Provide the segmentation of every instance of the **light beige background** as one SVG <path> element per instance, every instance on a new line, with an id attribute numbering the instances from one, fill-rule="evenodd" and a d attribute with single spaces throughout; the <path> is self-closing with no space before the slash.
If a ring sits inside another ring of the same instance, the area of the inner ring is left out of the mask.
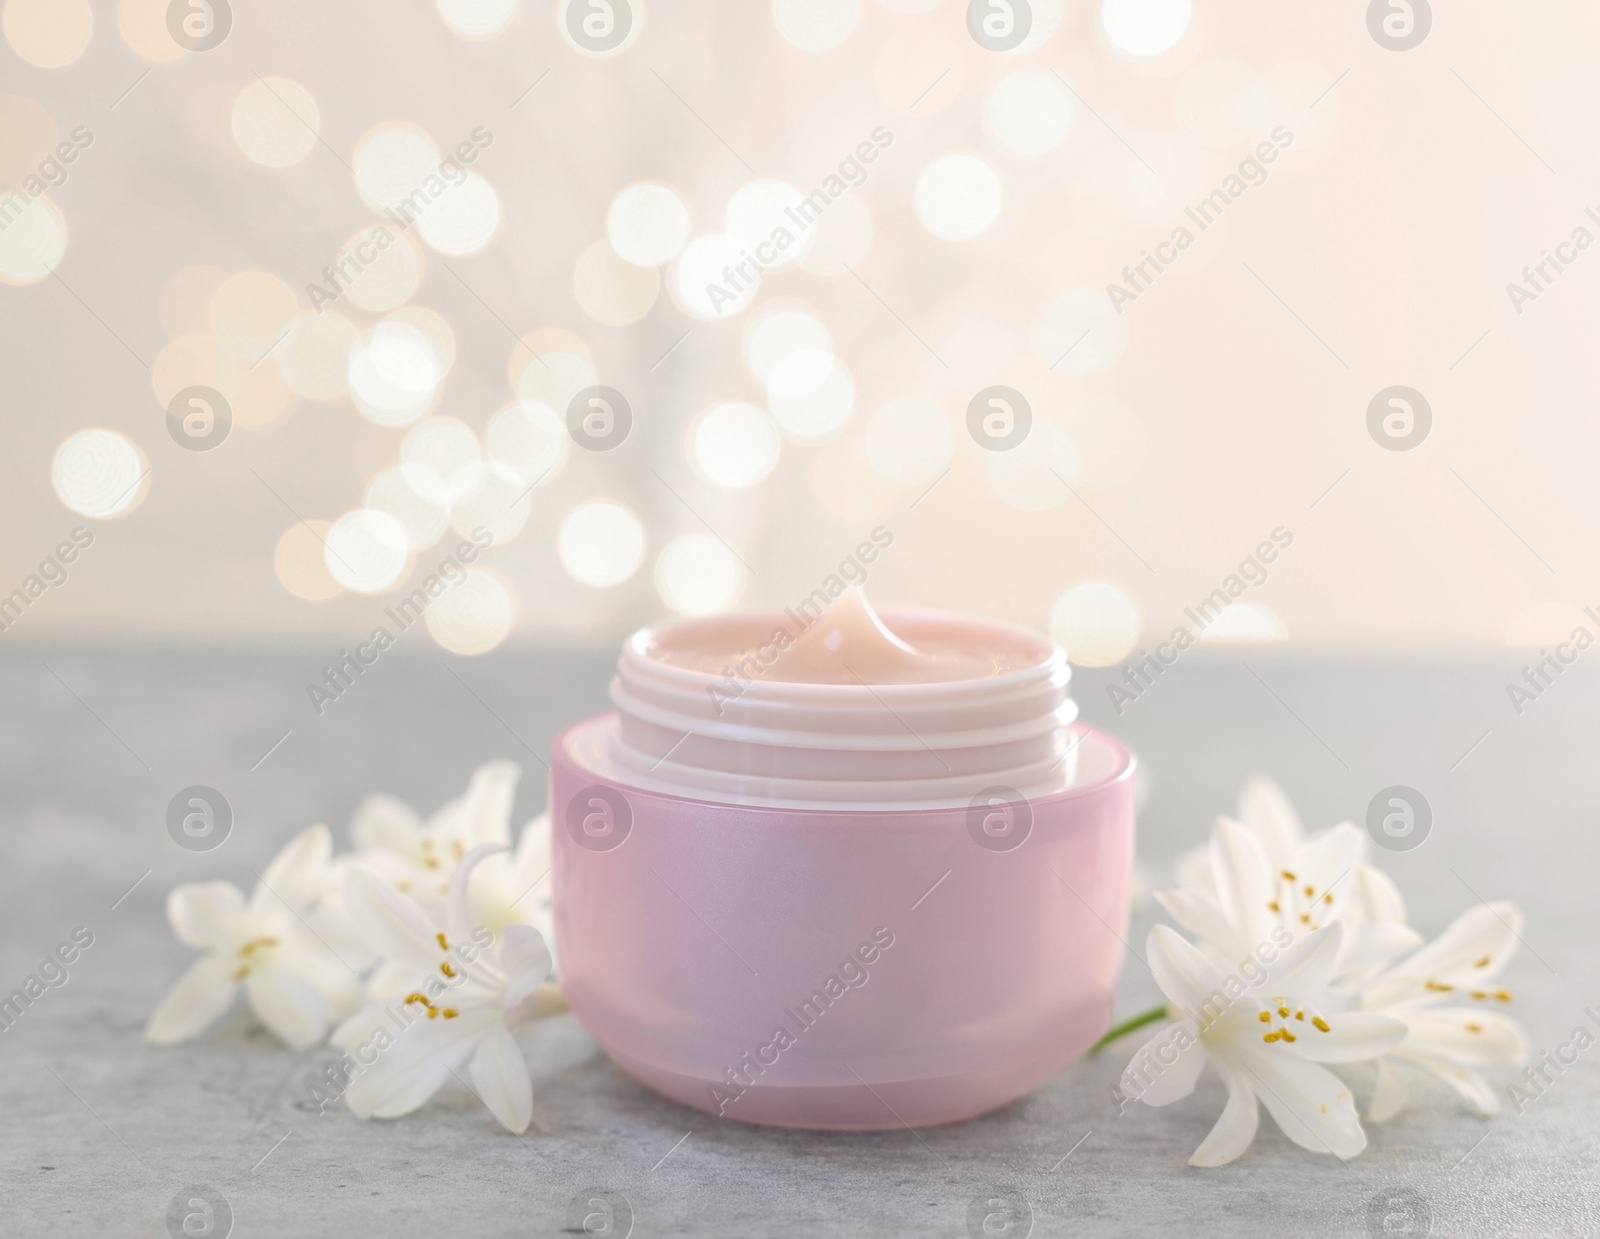
<path id="1" fill-rule="evenodd" d="M 1476 1 L 1437 7 L 1430 35 L 1414 51 L 1386 51 L 1367 33 L 1364 4 L 1195 3 L 1190 29 L 1170 52 L 1141 62 L 1116 54 L 1088 0 L 1067 0 L 1043 45 L 1011 56 L 983 50 L 966 31 L 963 4 L 862 1 L 847 38 L 829 51 L 796 49 L 765 2 L 647 4 L 638 37 L 617 57 L 591 59 L 561 37 L 554 4 L 523 0 L 504 32 L 480 42 L 457 37 L 430 3 L 242 3 L 220 48 L 174 57 L 149 3 L 93 4 L 93 34 L 71 64 L 39 69 L 16 54 L 72 35 L 30 28 L 26 0 L 10 0 L 0 64 L 0 181 L 18 185 L 56 139 L 85 124 L 96 137 L 49 196 L 68 225 L 68 248 L 51 276 L 1 287 L 0 593 L 13 589 L 74 525 L 90 524 L 96 543 L 3 640 L 352 641 L 377 623 L 392 594 L 297 599 L 274 572 L 274 547 L 290 527 L 359 509 L 367 482 L 400 459 L 405 430 L 374 426 L 346 398 L 305 402 L 203 454 L 174 444 L 149 370 L 179 326 L 208 331 L 205 297 L 170 281 L 191 266 L 273 272 L 309 312 L 307 286 L 349 237 L 377 221 L 346 167 L 373 126 L 405 120 L 450 147 L 481 125 L 495 138 L 473 166 L 499 195 L 501 225 L 481 251 L 447 259 L 428 249 L 414 303 L 450 322 L 459 354 L 430 411 L 481 433 L 513 395 L 507 372 L 519 335 L 548 327 L 574 332 L 637 413 L 631 440 L 610 454 L 577 452 L 532 490 L 527 523 L 483 558 L 516 602 L 509 640 L 603 645 L 665 611 L 654 566 L 671 538 L 713 530 L 748 564 L 737 605 L 787 605 L 808 592 L 877 523 L 896 535 L 869 582 L 878 600 L 973 611 L 1045 626 L 1060 595 L 1084 581 L 1112 582 L 1132 602 L 1146 635 L 1162 635 L 1278 525 L 1295 540 L 1246 600 L 1270 608 L 1296 649 L 1425 651 L 1488 647 L 1564 633 L 1600 595 L 1593 478 L 1600 445 L 1593 366 L 1600 245 L 1518 315 L 1505 288 L 1600 203 L 1596 8 L 1571 1 L 1512 10 Z M 669 184 L 689 207 L 694 235 L 719 232 L 728 197 L 757 174 L 810 190 L 878 125 L 894 135 L 847 210 L 871 217 L 871 245 L 844 272 L 767 274 L 753 308 L 712 322 L 685 315 L 665 289 L 636 323 L 607 327 L 585 312 L 573 290 L 579 254 L 606 237 L 607 205 L 636 180 Z M 696 413 L 725 401 L 766 401 L 740 350 L 751 315 L 776 298 L 804 302 L 826 325 L 856 387 L 852 416 L 829 443 L 783 442 L 777 467 L 756 487 L 729 491 L 699 476 L 684 439 Z M 1280 123 L 1296 141 L 1179 262 L 1054 370 L 1037 339 L 1052 303 L 1073 289 L 1103 290 Z M 963 424 L 971 395 L 995 382 L 1015 386 L 1077 449 L 1076 495 L 1035 467 L 1001 486 Z M 137 445 L 150 469 L 137 506 L 116 519 L 84 521 L 52 489 L 52 454 L 84 427 L 112 428 Z M 641 517 L 648 545 L 637 572 L 611 588 L 583 586 L 561 565 L 556 534 L 567 512 L 596 497 L 623 502 Z M 1008 73 L 1053 69 L 1081 102 L 1060 146 L 1031 158 L 1001 150 L 984 118 L 989 94 Z M 266 168 L 240 150 L 230 112 L 258 76 L 298 81 L 318 104 L 317 143 L 292 167 Z M 922 170 L 952 151 L 977 155 L 999 175 L 1004 205 L 981 237 L 953 242 L 929 234 L 913 205 Z M 950 429 L 948 472 L 931 488 L 882 478 L 866 449 L 874 413 L 905 396 L 933 400 Z M 1392 383 L 1417 388 L 1433 408 L 1432 434 L 1412 452 L 1384 451 L 1365 428 L 1368 400 Z M 1065 634 L 1113 659 L 1134 635 L 1112 609 Z M 458 539 L 417 552 L 408 590 Z M 336 305 L 362 330 L 383 316 Z M 1018 510 L 1019 487 L 1046 507 Z"/>

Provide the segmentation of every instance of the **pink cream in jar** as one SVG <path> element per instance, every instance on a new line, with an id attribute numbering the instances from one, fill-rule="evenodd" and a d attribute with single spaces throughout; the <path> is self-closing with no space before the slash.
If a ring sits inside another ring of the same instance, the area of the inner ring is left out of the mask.
<path id="1" fill-rule="evenodd" d="M 625 643 L 610 691 L 615 710 L 572 726 L 552 746 L 556 939 L 570 1007 L 616 1062 L 643 1083 L 688 1106 L 748 1122 L 849 1131 L 927 1125 L 972 1117 L 1026 1095 L 1080 1055 L 1106 1030 L 1126 935 L 1134 824 L 1131 753 L 1116 739 L 1076 721 L 1065 654 L 1042 636 L 1007 625 L 922 611 L 876 612 L 853 590 L 818 617 L 748 615 L 686 620 L 641 630 Z"/>

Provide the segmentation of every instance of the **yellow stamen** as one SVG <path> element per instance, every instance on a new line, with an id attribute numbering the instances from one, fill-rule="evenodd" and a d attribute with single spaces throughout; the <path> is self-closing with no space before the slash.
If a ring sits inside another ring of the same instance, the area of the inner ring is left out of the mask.
<path id="1" fill-rule="evenodd" d="M 448 943 L 445 936 L 441 931 L 440 933 L 435 934 L 441 950 L 449 950 Z"/>
<path id="2" fill-rule="evenodd" d="M 1304 893 L 1308 898 L 1314 894 L 1314 888 L 1307 884 L 1304 888 Z"/>
<path id="3" fill-rule="evenodd" d="M 1294 882 L 1296 879 L 1295 875 L 1291 872 L 1287 870 L 1282 870 L 1282 877 L 1289 882 Z"/>
<path id="4" fill-rule="evenodd" d="M 1314 1016 L 1311 1022 L 1319 1031 L 1326 1033 L 1330 1031 L 1330 1026 L 1321 1016 Z"/>
<path id="5" fill-rule="evenodd" d="M 1269 1043 L 1278 1041 L 1283 1034 L 1279 1031 L 1271 1031 L 1263 1034 L 1263 1041 Z"/>
<path id="6" fill-rule="evenodd" d="M 1265 1023 L 1270 1023 L 1271 1017 L 1270 1012 L 1263 1010 L 1259 1013 L 1259 1021 Z"/>
<path id="7" fill-rule="evenodd" d="M 1296 1037 L 1286 1028 L 1280 1031 L 1284 1041 L 1292 1043 L 1296 1040 Z"/>
<path id="8" fill-rule="evenodd" d="M 1464 1025 L 1467 1032 L 1474 1033 L 1482 1033 L 1482 1026 L 1473 1022 L 1469 1022 Z"/>
<path id="9" fill-rule="evenodd" d="M 459 1013 L 456 1009 L 447 1008 L 442 1011 L 443 1017 L 447 1019 L 457 1017 Z"/>
<path id="10" fill-rule="evenodd" d="M 1486 955 L 1475 961 L 1474 966 L 1478 968 L 1487 967 L 1491 961 L 1490 955 Z"/>
<path id="11" fill-rule="evenodd" d="M 1435 992 L 1450 992 L 1455 988 L 1451 985 L 1431 980 L 1425 981 L 1425 987 L 1429 990 Z"/>
<path id="12" fill-rule="evenodd" d="M 440 965 L 442 974 L 448 977 L 456 977 L 456 972 L 450 963 L 446 962 Z"/>

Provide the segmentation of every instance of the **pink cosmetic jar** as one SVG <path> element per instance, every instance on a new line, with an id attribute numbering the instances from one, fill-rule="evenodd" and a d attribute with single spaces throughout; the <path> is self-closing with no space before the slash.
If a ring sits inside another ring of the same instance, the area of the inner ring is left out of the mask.
<path id="1" fill-rule="evenodd" d="M 1042 636 L 1015 627 L 921 611 L 887 611 L 882 620 L 867 612 L 893 644 L 886 662 L 853 635 L 831 665 L 841 632 L 814 646 L 830 610 L 791 647 L 823 658 L 785 666 L 794 613 L 689 619 L 642 630 L 625 642 L 609 692 L 616 710 L 573 725 L 553 742 L 552 791 L 556 944 L 563 990 L 577 1017 L 621 1068 L 659 1093 L 696 1109 L 752 1123 L 840 1130 L 895 1129 L 961 1120 L 1006 1104 L 1044 1083 L 1105 1033 L 1125 947 L 1134 829 L 1131 753 L 1114 738 L 1077 722 L 1065 653 Z"/>

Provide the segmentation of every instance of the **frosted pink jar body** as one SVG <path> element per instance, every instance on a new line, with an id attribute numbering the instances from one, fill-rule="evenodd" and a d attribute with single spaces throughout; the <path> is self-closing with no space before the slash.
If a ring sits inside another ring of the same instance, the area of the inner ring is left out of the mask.
<path id="1" fill-rule="evenodd" d="M 645 790 L 591 757 L 617 717 L 605 714 L 569 729 L 555 741 L 552 789 L 556 938 L 564 992 L 578 1018 L 625 1071 L 683 1105 L 755 1123 L 844 1130 L 889 1129 L 961 1120 L 1006 1104 L 1045 1082 L 1105 1032 L 1125 947 L 1134 824 L 1131 755 L 1116 739 L 1072 724 L 1078 768 L 1070 786 L 1011 808 L 1004 823 L 966 805 L 940 808 L 774 807 L 720 802 Z"/>

